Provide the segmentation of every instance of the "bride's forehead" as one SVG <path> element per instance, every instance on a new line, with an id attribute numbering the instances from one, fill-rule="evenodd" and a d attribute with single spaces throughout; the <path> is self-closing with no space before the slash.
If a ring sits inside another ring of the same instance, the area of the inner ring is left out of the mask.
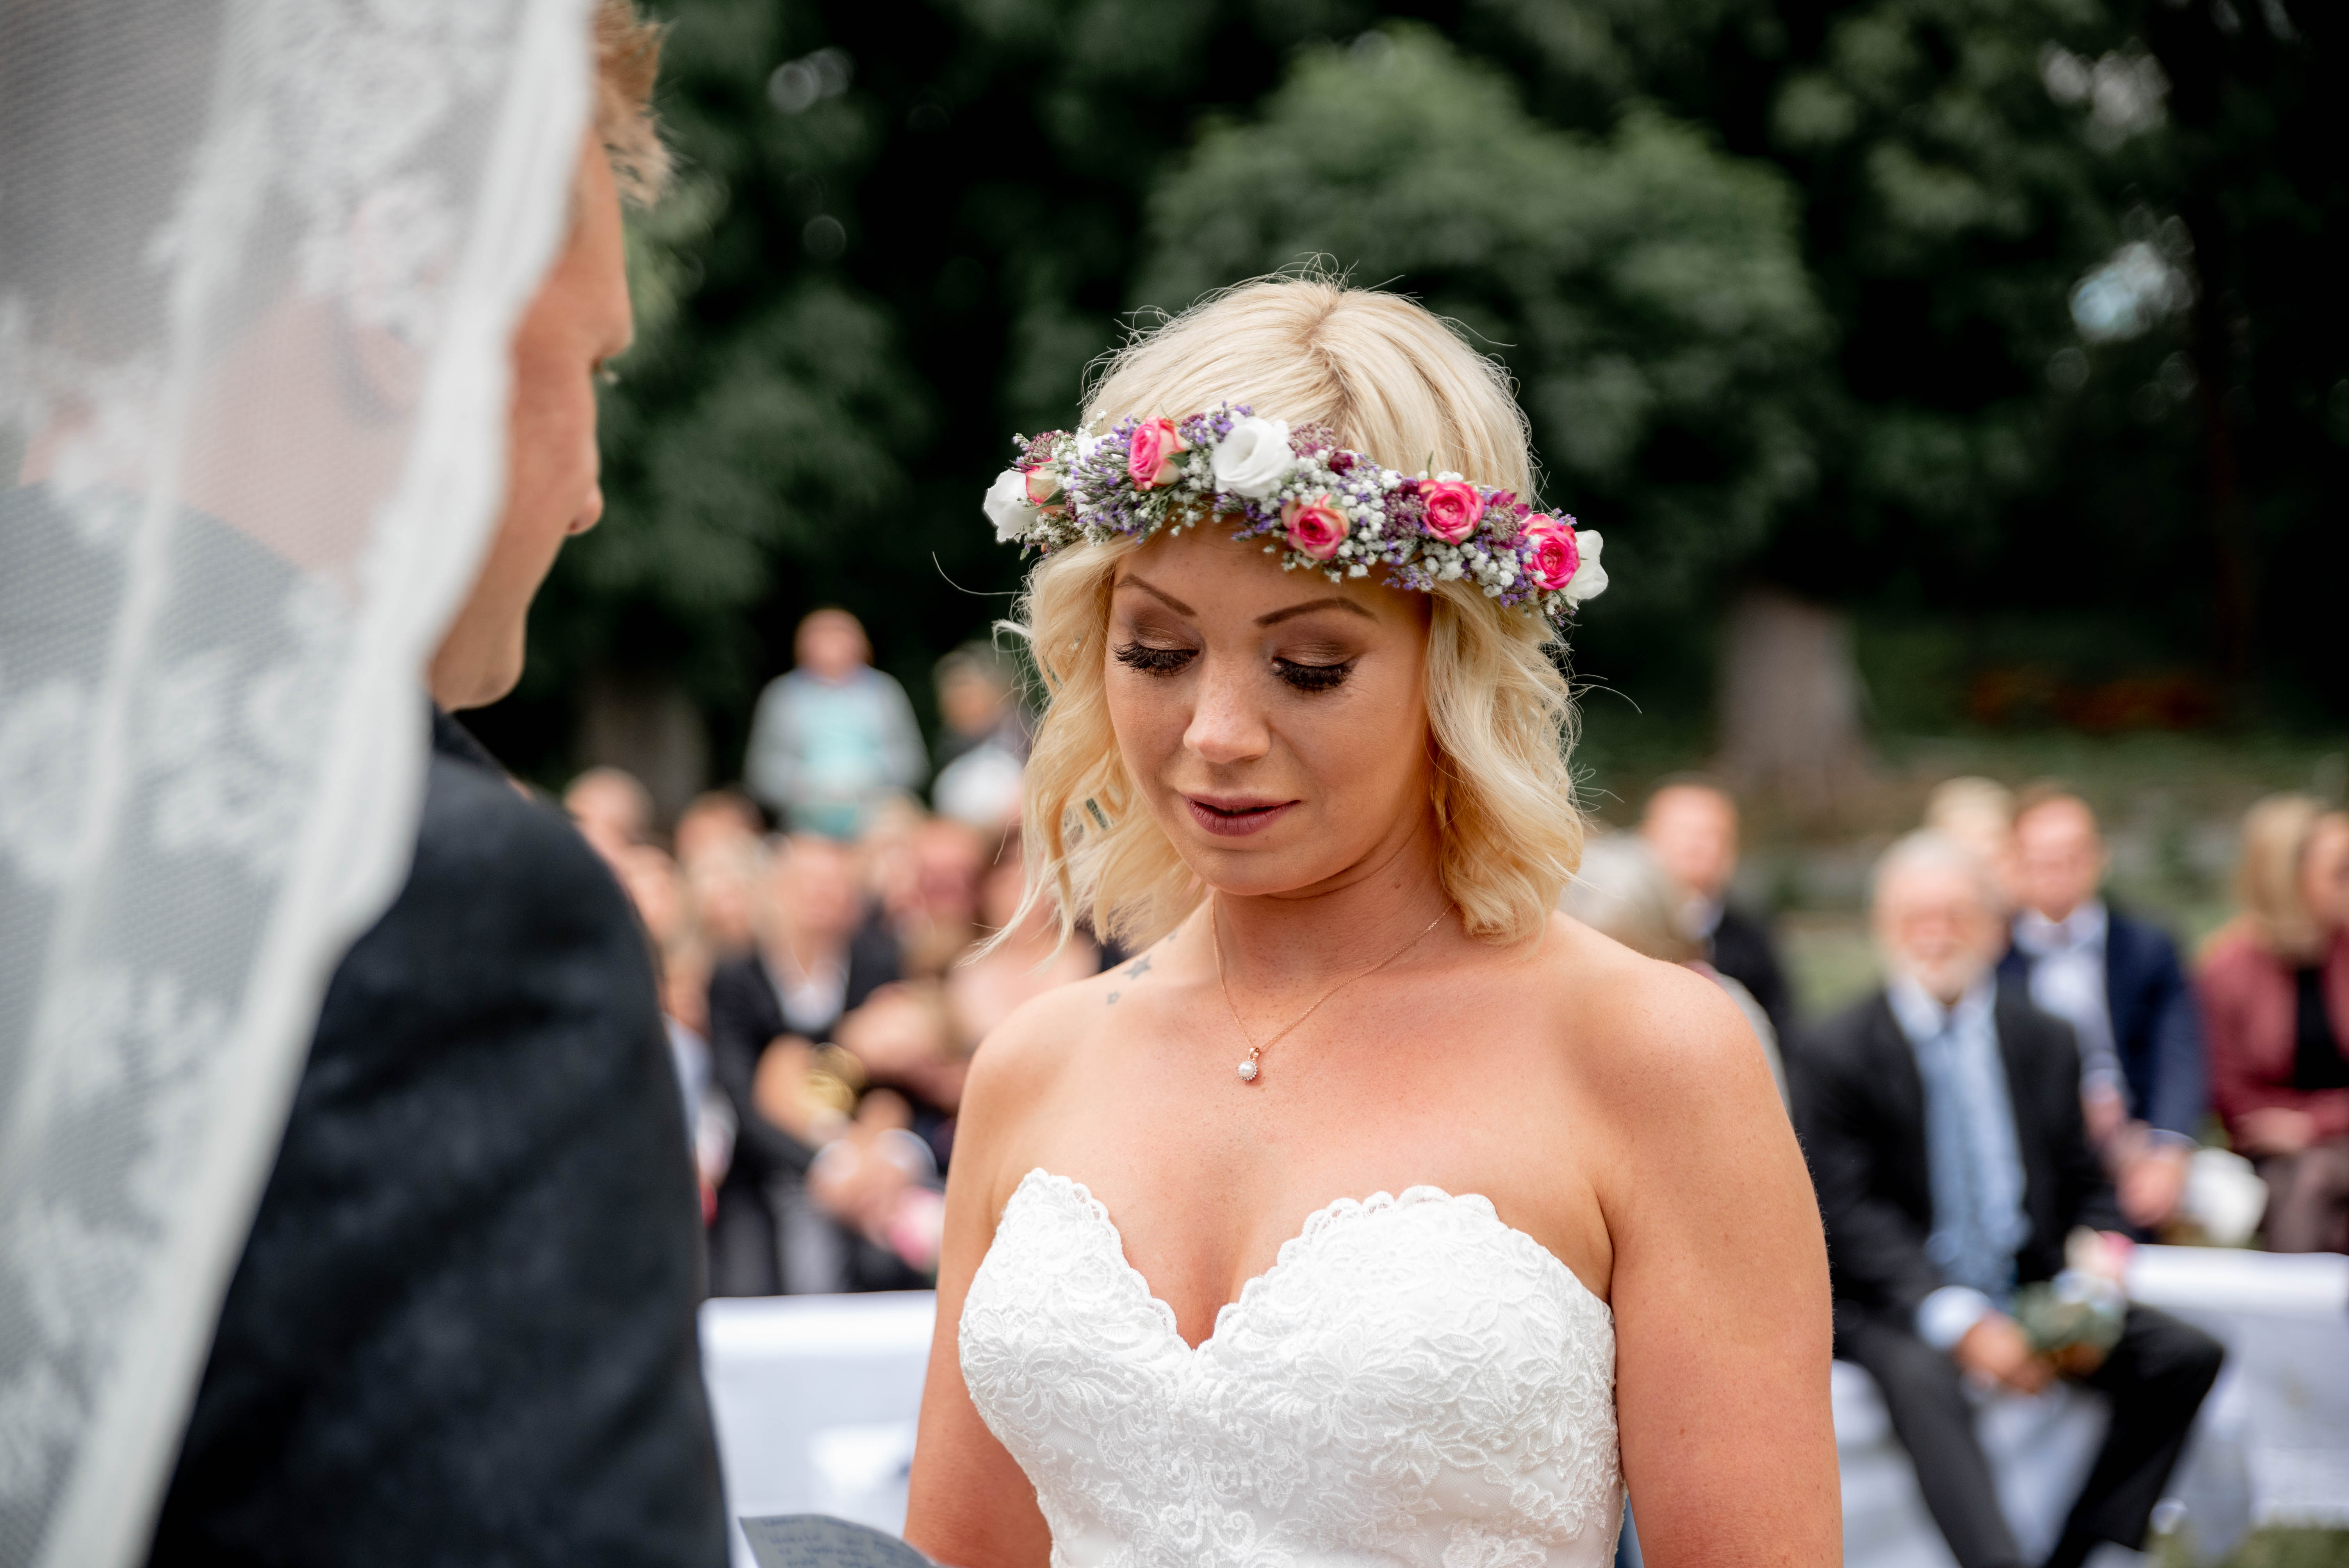
<path id="1" fill-rule="evenodd" d="M 1211 524 L 1156 534 L 1118 563 L 1116 585 L 1135 590 L 1129 597 L 1145 600 L 1174 598 L 1192 614 L 1253 617 L 1307 601 L 1341 598 L 1356 604 L 1380 621 L 1409 621 L 1423 614 L 1425 595 L 1394 590 L 1374 578 L 1347 578 L 1334 583 L 1322 573 L 1283 569 L 1278 553 L 1267 553 L 1266 540 L 1236 540 L 1228 529 Z"/>

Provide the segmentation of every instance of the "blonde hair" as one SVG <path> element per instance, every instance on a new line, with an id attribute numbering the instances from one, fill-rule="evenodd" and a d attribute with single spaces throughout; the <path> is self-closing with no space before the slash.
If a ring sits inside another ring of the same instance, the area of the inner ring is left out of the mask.
<path id="1" fill-rule="evenodd" d="M 2264 798 L 2251 808 L 2244 818 L 2235 882 L 2241 921 L 2252 940 L 2272 954 L 2288 958 L 2312 955 L 2322 948 L 2323 932 L 2301 894 L 2301 878 L 2305 858 L 2319 826 L 2328 818 L 2342 814 L 2313 796 L 2284 792 Z"/>
<path id="2" fill-rule="evenodd" d="M 651 205 L 666 189 L 671 173 L 671 156 L 661 138 L 650 101 L 657 77 L 665 28 L 642 18 L 635 0 L 597 0 L 593 20 L 597 77 L 594 111 L 594 128 L 609 160 L 623 200 L 642 208 Z"/>
<path id="3" fill-rule="evenodd" d="M 1525 421 L 1500 367 L 1473 351 L 1426 309 L 1402 297 L 1311 277 L 1259 280 L 1211 297 L 1128 345 L 1109 364 L 1087 400 L 1085 424 L 1098 429 L 1127 418 L 1184 417 L 1228 399 L 1292 423 L 1327 425 L 1340 443 L 1393 469 L 1452 470 L 1531 499 L 1534 479 Z M 1571 693 L 1548 652 L 1555 635 L 1545 621 L 1497 604 L 1471 583 L 1441 583 L 1434 593 L 1423 680 L 1437 763 L 1432 801 L 1442 839 L 1441 878 L 1469 934 L 1499 944 L 1536 937 L 1580 859 L 1584 827 L 1567 759 L 1574 730 Z M 1195 908 L 1205 892 L 1126 777 L 1107 708 L 1102 663 L 1116 566 L 1141 542 L 1121 540 L 1057 551 L 1031 572 L 1016 631 L 1027 636 L 1043 681 L 1044 715 L 1025 779 L 1025 819 L 1031 835 L 1027 902 L 1056 897 L 1065 934 L 1081 923 L 1134 947 L 1156 940 Z"/>

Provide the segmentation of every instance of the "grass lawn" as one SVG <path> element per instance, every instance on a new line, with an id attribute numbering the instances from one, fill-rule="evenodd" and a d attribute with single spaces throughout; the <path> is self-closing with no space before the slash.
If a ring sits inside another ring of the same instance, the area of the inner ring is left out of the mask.
<path id="1" fill-rule="evenodd" d="M 2214 1568 L 2349 1568 L 2349 1531 L 2278 1528 L 2253 1532 L 2240 1544 L 2235 1552 Z M 2163 1568 L 2213 1568 L 2190 1553 L 2189 1543 L 2178 1536 L 2158 1542 L 2152 1559 Z"/>

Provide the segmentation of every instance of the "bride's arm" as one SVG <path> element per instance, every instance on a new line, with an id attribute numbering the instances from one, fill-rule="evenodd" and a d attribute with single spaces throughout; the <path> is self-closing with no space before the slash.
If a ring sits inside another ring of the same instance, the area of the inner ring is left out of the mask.
<path id="1" fill-rule="evenodd" d="M 950 1568 L 1040 1568 L 1049 1562 L 1050 1539 L 1030 1481 L 982 1421 L 969 1398 L 960 1367 L 957 1333 L 963 1302 L 1013 1183 L 1005 1181 L 1015 1118 L 1039 1098 L 1040 1042 L 1035 1038 L 1037 1007 L 1030 1004 L 998 1027 L 974 1057 L 957 1119 L 956 1146 L 947 1181 L 945 1233 L 938 1274 L 936 1324 L 926 1375 L 910 1486 L 905 1540 Z"/>
<path id="2" fill-rule="evenodd" d="M 1826 1568 L 1842 1562 L 1837 1458 L 1830 1408 L 1831 1305 L 1823 1231 L 1803 1160 L 1757 1042 L 1725 995 L 1690 971 L 1651 969 L 1640 985 L 1624 987 L 1604 1030 L 1616 1043 L 1599 1057 L 1614 1147 L 1599 1191 L 1614 1251 L 1610 1294 L 1617 1328 L 1617 1396 L 1623 1461 L 1643 1558 L 1653 1568 L 1740 1568 L 1762 1564 Z"/>

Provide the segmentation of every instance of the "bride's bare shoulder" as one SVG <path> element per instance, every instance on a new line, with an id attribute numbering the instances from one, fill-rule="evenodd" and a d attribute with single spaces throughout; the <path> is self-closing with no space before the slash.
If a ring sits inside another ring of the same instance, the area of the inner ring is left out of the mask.
<path id="1" fill-rule="evenodd" d="M 1069 1088 L 1074 1063 L 1154 988 L 1150 953 L 1085 978 L 1057 985 L 1022 1003 L 985 1037 L 973 1056 L 965 1089 L 961 1123 L 967 1127 L 974 1119 L 995 1127 L 1046 1113 L 1059 1093 Z"/>
<path id="2" fill-rule="evenodd" d="M 1577 1075 L 1614 1109 L 1638 1122 L 1685 1114 L 1698 1102 L 1731 1109 L 1778 1112 L 1777 1091 L 1763 1048 L 1747 1019 L 1723 987 L 1697 970 L 1645 957 L 1564 914 L 1554 914 L 1536 955 L 1549 1040 L 1571 1057 Z"/>
<path id="3" fill-rule="evenodd" d="M 996 1088 L 1015 1092 L 1042 1088 L 1057 1076 L 1071 1054 L 1081 1047 L 1103 1006 L 1105 995 L 1113 988 L 1115 970 L 1053 987 L 1022 1003 L 982 1039 L 971 1060 L 969 1093 Z"/>

